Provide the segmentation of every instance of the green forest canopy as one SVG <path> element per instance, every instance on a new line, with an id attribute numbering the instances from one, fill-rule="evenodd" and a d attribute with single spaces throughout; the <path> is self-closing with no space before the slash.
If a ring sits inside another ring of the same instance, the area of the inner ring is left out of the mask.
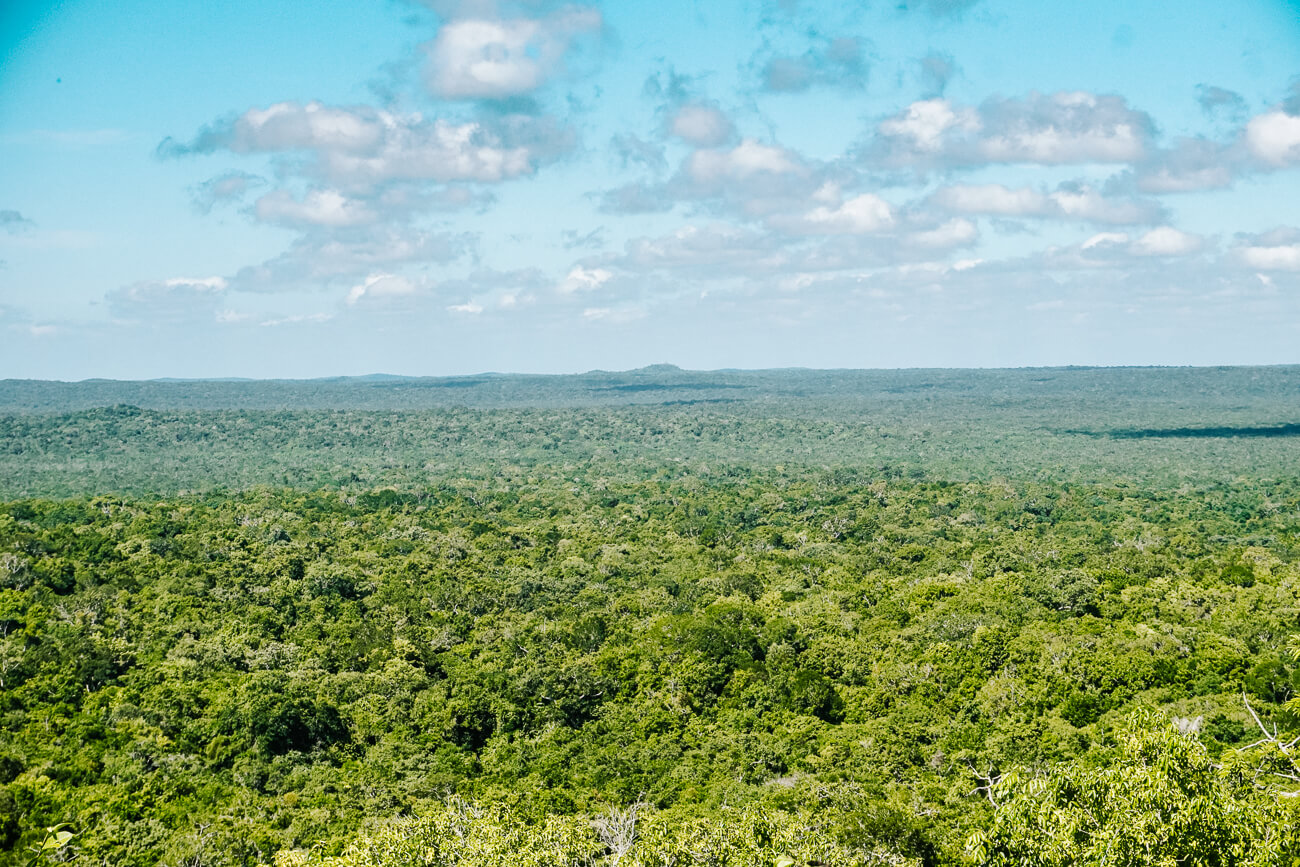
<path id="1" fill-rule="evenodd" d="M 483 377 L 497 404 L 465 401 L 478 387 L 399 380 L 299 383 L 0 384 L 0 618 L 0 863 L 22 863 L 59 822 L 76 834 L 55 855 L 109 864 L 341 864 L 706 863 L 1269 864 L 1295 853 L 1295 763 L 1282 746 L 1295 727 L 1300 669 L 1287 644 L 1300 630 L 1300 483 L 1293 369 L 689 373 L 662 369 L 567 378 Z"/>

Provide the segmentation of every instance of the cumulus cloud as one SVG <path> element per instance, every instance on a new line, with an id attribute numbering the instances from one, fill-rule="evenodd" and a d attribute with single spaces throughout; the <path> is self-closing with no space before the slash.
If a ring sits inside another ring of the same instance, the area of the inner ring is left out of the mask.
<path id="1" fill-rule="evenodd" d="M 1142 256 L 1182 256 L 1199 251 L 1203 244 L 1203 239 L 1199 236 L 1181 231 L 1170 226 L 1163 226 L 1151 230 L 1134 240 L 1128 249 L 1134 254 Z"/>
<path id="2" fill-rule="evenodd" d="M 1251 154 L 1267 166 L 1277 168 L 1300 165 L 1300 115 L 1278 109 L 1255 116 L 1246 125 L 1244 136 L 1245 143 Z"/>
<path id="3" fill-rule="evenodd" d="M 1003 217 L 1021 217 L 1115 224 L 1138 224 L 1159 222 L 1166 213 L 1158 202 L 1127 197 L 1110 197 L 1085 184 L 1063 184 L 1051 192 L 1030 187 L 1010 188 L 998 183 L 973 185 L 953 185 L 941 188 L 929 199 L 933 204 L 952 212 Z"/>
<path id="4" fill-rule="evenodd" d="M 916 101 L 899 113 L 880 122 L 863 153 L 868 161 L 882 166 L 943 169 L 994 164 L 1028 164 L 1053 165 L 1132 162 L 1145 156 L 1154 135 L 1154 124 L 1149 116 L 1128 106 L 1122 97 L 1081 92 L 1031 93 L 1020 99 L 990 99 L 977 108 L 958 106 L 943 98 Z"/>
<path id="5" fill-rule="evenodd" d="M 712 186 L 727 181 L 747 181 L 763 176 L 776 176 L 796 174 L 801 171 L 799 158 L 792 152 L 778 146 L 763 144 L 753 139 L 746 139 L 734 148 L 696 151 L 687 160 L 685 170 L 692 180 L 703 185 Z"/>
<path id="6" fill-rule="evenodd" d="M 600 267 L 585 267 L 581 265 L 576 265 L 569 272 L 559 286 L 559 291 L 563 294 L 570 294 L 595 290 L 610 281 L 614 275 L 610 270 Z"/>
<path id="7" fill-rule="evenodd" d="M 354 226 L 312 230 L 294 240 L 285 252 L 263 263 L 242 268 L 229 280 L 233 290 L 253 292 L 276 292 L 296 289 L 328 287 L 343 281 L 352 281 L 373 273 L 387 273 L 399 265 L 445 263 L 460 257 L 470 248 L 473 239 L 467 235 L 436 232 L 408 227 L 378 225 Z"/>
<path id="8" fill-rule="evenodd" d="M 368 276 L 361 282 L 350 288 L 346 296 L 346 303 L 351 306 L 364 300 L 368 302 L 379 300 L 406 297 L 418 293 L 418 287 L 406 277 L 389 273 L 376 273 Z"/>
<path id="9" fill-rule="evenodd" d="M 934 228 L 918 231 L 904 237 L 904 241 L 913 246 L 929 248 L 947 248 L 968 246 L 978 240 L 978 228 L 970 221 L 963 218 L 954 218 Z"/>
<path id="10" fill-rule="evenodd" d="M 1181 138 L 1170 147 L 1154 151 L 1134 168 L 1132 177 L 1139 191 L 1158 194 L 1188 192 L 1227 188 L 1248 168 L 1240 148 L 1231 143 L 1218 142 L 1203 138 Z"/>
<path id="11" fill-rule="evenodd" d="M 716 105 L 700 103 L 690 103 L 678 106 L 668 120 L 668 133 L 692 145 L 699 147 L 717 147 L 727 142 L 734 134 L 735 130 L 730 120 Z"/>
<path id="12" fill-rule="evenodd" d="M 866 84 L 868 71 L 863 42 L 858 38 L 843 37 L 826 41 L 797 56 L 774 56 L 763 63 L 760 76 L 763 89 L 775 93 L 794 93 L 806 91 L 815 86 L 826 86 L 860 90 Z"/>
<path id="13" fill-rule="evenodd" d="M 254 204 L 254 212 L 260 221 L 290 226 L 350 226 L 374 222 L 377 218 L 376 213 L 364 203 L 347 197 L 336 190 L 311 190 L 299 199 L 286 190 L 277 190 L 262 197 Z"/>
<path id="14" fill-rule="evenodd" d="M 264 319 L 257 324 L 262 327 L 277 327 L 307 323 L 316 323 L 329 321 L 334 318 L 333 314 L 322 312 L 307 314 L 295 314 Z"/>
<path id="15" fill-rule="evenodd" d="M 633 239 L 626 244 L 624 254 L 613 261 L 620 267 L 634 271 L 693 269 L 698 273 L 726 274 L 739 265 L 750 267 L 775 255 L 769 238 L 763 233 L 723 223 L 716 223 L 703 226 L 687 225 L 665 236 Z"/>
<path id="16" fill-rule="evenodd" d="M 444 99 L 471 100 L 483 99 L 498 100 L 532 93 L 563 67 L 564 56 L 578 37 L 601 30 L 602 20 L 599 11 L 588 7 L 566 7 L 545 18 L 502 19 L 483 17 L 469 17 L 451 20 L 444 24 L 428 48 L 427 83 L 431 92 Z"/>
<path id="17" fill-rule="evenodd" d="M 1137 236 L 1124 232 L 1102 232 L 1091 236 L 1080 244 L 1061 247 L 1050 247 L 1035 259 L 1048 267 L 1072 269 L 1123 268 L 1134 267 L 1143 260 L 1165 260 L 1186 258 L 1202 252 L 1206 247 L 1206 240 L 1202 236 L 1182 231 L 1170 226 L 1159 226 Z"/>
<path id="18" fill-rule="evenodd" d="M 530 306 L 539 295 L 553 291 L 555 287 L 554 281 L 535 268 L 502 271 L 491 269 L 476 270 L 466 277 L 443 281 L 437 290 L 442 297 L 465 300 L 446 306 L 450 312 L 472 315 L 493 311 L 510 311 Z"/>
<path id="19" fill-rule="evenodd" d="M 1240 262 L 1250 268 L 1262 271 L 1300 271 L 1300 229 L 1286 227 L 1282 227 L 1263 234 L 1242 236 L 1235 250 L 1236 255 Z"/>
<path id="20" fill-rule="evenodd" d="M 213 318 L 215 309 L 225 296 L 228 287 L 226 279 L 214 276 L 202 278 L 175 278 L 153 281 L 140 281 L 108 293 L 107 299 L 111 313 L 121 320 L 136 322 L 144 320 L 161 321 L 181 321 Z"/>
<path id="21" fill-rule="evenodd" d="M 777 215 L 768 219 L 768 225 L 790 234 L 823 235 L 850 235 L 875 234 L 893 227 L 895 223 L 894 213 L 889 203 L 872 194 L 862 194 L 843 201 L 819 205 L 797 216 Z M 839 198 L 837 192 L 832 194 L 835 199 Z"/>
<path id="22" fill-rule="evenodd" d="M 531 174 L 540 163 L 557 157 L 573 147 L 573 135 L 550 120 L 510 115 L 497 118 L 456 123 L 442 119 L 427 120 L 417 113 L 402 115 L 363 106 L 340 108 L 317 103 L 283 102 L 264 109 L 251 109 L 236 117 L 223 119 L 204 128 L 187 144 L 168 139 L 158 147 L 161 154 L 171 156 L 227 150 L 234 153 L 302 153 L 310 156 L 307 173 L 341 187 L 362 188 L 393 181 L 475 182 L 493 183 Z"/>

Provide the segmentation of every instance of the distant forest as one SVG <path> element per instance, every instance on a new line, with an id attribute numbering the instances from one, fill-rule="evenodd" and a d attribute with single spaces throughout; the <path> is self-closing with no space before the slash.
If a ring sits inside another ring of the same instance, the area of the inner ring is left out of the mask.
<path id="1" fill-rule="evenodd" d="M 658 367 L 570 376 L 380 377 L 306 381 L 0 382 L 0 864 L 225 865 L 624 865 L 1281 865 L 1300 852 L 1300 367 L 694 372 Z"/>

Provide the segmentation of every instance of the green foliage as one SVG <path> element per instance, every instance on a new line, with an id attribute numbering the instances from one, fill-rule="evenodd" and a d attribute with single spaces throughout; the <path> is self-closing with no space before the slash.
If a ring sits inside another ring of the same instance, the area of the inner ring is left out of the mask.
<path id="1" fill-rule="evenodd" d="M 1242 372 L 1049 372 L 701 375 L 664 370 L 542 383 L 533 407 L 519 407 L 521 383 L 483 378 L 473 386 L 349 384 L 370 393 L 347 411 L 267 408 L 335 399 L 331 385 L 264 384 L 259 408 L 230 409 L 226 387 L 140 385 L 132 399 L 179 393 L 189 404 L 0 416 L 0 485 L 15 499 L 0 503 L 0 867 L 25 863 L 47 828 L 67 821 L 79 831 L 58 856 L 118 865 L 254 865 L 287 858 L 407 858 L 420 839 L 475 859 L 535 857 L 538 863 L 704 863 L 959 864 L 971 831 L 1017 827 L 983 795 L 1000 768 L 1059 768 L 1036 794 L 1004 777 L 993 798 L 1072 823 L 1149 795 L 1161 805 L 1123 826 L 1156 837 L 1167 815 L 1252 857 L 1281 813 L 1243 780 L 1285 781 L 1299 775 L 1287 747 L 1300 717 L 1300 491 L 1295 437 L 1187 435 L 1198 411 L 1222 428 L 1281 420 L 1276 390 L 1243 391 Z M 1155 735 L 1115 734 L 1117 723 L 1141 707 L 1159 708 L 1202 742 Z M 638 837 L 620 856 L 606 835 L 636 805 Z M 1093 803 L 1065 786 L 1109 772 Z M 1184 776 L 1203 812 L 1184 812 L 1173 788 Z M 418 396 L 479 393 L 477 410 Z M 1286 385 L 1294 370 L 1251 373 Z M 1121 422 L 1146 434 L 1111 437 Z M 8 383 L 32 401 L 47 392 Z M 1059 401 L 1042 410 L 1038 387 Z"/>
<path id="2" fill-rule="evenodd" d="M 823 818 L 807 810 L 794 814 L 751 806 L 721 809 L 716 816 L 704 817 L 633 808 L 596 818 L 547 816 L 531 819 L 499 804 L 485 806 L 453 800 L 419 817 L 386 823 L 352 841 L 341 855 L 330 857 L 315 851 L 283 851 L 276 856 L 276 867 L 440 867 L 447 864 L 480 867 L 570 867 L 577 864 L 616 867 L 746 867 L 762 865 L 829 864 L 857 867 L 872 865 L 916 866 L 918 862 L 884 850 L 847 846 L 832 839 Z"/>
<path id="3" fill-rule="evenodd" d="M 1115 758 L 1107 767 L 1095 768 L 1074 764 L 1060 765 L 1044 776 L 1023 772 L 1007 773 L 989 789 L 989 796 L 998 802 L 991 828 L 972 833 L 966 847 L 973 862 L 982 867 L 1025 865 L 1040 867 L 1263 867 L 1300 863 L 1300 805 L 1260 782 L 1257 765 L 1241 758 L 1223 765 L 1214 763 L 1196 737 L 1179 732 L 1167 719 L 1145 712 L 1128 721 L 1118 733 Z"/>

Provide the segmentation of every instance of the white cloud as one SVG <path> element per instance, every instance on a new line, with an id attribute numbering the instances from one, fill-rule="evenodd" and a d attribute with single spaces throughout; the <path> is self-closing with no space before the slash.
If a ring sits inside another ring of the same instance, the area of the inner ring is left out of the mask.
<path id="1" fill-rule="evenodd" d="M 375 299 L 401 297 L 413 295 L 418 291 L 416 286 L 406 278 L 398 275 L 383 273 L 369 275 L 363 282 L 352 287 L 346 297 L 346 304 L 355 305 L 363 299 Z"/>
<path id="2" fill-rule="evenodd" d="M 592 8 L 569 7 L 545 19 L 522 18 L 506 20 L 479 18 L 453 20 L 443 25 L 429 49 L 428 85 L 434 94 L 445 99 L 499 99 L 528 94 L 539 88 L 562 64 L 564 55 L 575 37 L 601 29 L 602 21 L 599 11 Z"/>
<path id="3" fill-rule="evenodd" d="M 210 292 L 222 292 L 227 286 L 227 282 L 224 278 L 217 276 L 202 278 L 171 278 L 163 281 L 163 287 L 174 290 L 186 290 L 199 293 Z"/>
<path id="4" fill-rule="evenodd" d="M 1123 270 L 1139 267 L 1140 262 L 1158 259 L 1167 260 L 1190 257 L 1205 250 L 1207 240 L 1199 235 L 1185 232 L 1169 226 L 1160 226 L 1137 236 L 1122 232 L 1104 232 L 1096 234 L 1079 244 L 1060 247 L 1050 247 L 1037 257 L 1031 257 L 1053 269 L 1098 269 L 1105 268 Z M 1159 267 L 1168 267 L 1168 263 L 1161 263 Z"/>
<path id="5" fill-rule="evenodd" d="M 1169 226 L 1163 226 L 1151 230 L 1135 240 L 1129 249 L 1134 255 L 1151 256 L 1182 256 L 1198 251 L 1203 246 L 1203 239 L 1197 235 L 1186 233 Z"/>
<path id="6" fill-rule="evenodd" d="M 978 116 L 971 108 L 955 110 L 948 100 L 937 98 L 912 103 L 904 112 L 881 123 L 877 130 L 885 137 L 910 139 L 912 147 L 924 153 L 936 153 L 943 148 L 945 134 L 954 128 L 967 131 L 977 131 L 981 124 Z"/>
<path id="7" fill-rule="evenodd" d="M 285 252 L 261 264 L 240 269 L 230 280 L 232 287 L 240 291 L 259 292 L 275 292 L 301 288 L 319 288 L 346 280 L 354 281 L 368 274 L 387 273 L 404 263 L 448 262 L 461 256 L 473 241 L 469 236 L 430 232 L 407 227 L 372 226 L 326 227 L 310 231 L 294 241 Z"/>
<path id="8" fill-rule="evenodd" d="M 332 314 L 320 312 L 311 314 L 298 314 L 264 320 L 258 323 L 261 327 L 275 327 L 287 325 L 306 323 L 316 323 L 328 321 L 334 318 Z"/>
<path id="9" fill-rule="evenodd" d="M 1247 267 L 1267 271 L 1300 271 L 1300 241 L 1293 243 L 1261 244 L 1251 244 L 1240 247 L 1237 252 L 1240 259 Z"/>
<path id="10" fill-rule="evenodd" d="M 786 149 L 762 144 L 752 139 L 746 139 L 734 148 L 727 150 L 700 150 L 691 155 L 687 163 L 687 173 L 696 181 L 703 184 L 711 184 L 723 180 L 744 180 L 760 174 L 779 175 L 797 173 L 800 169 L 796 156 Z"/>
<path id="11" fill-rule="evenodd" d="M 373 149 L 381 140 L 383 133 L 383 114 L 336 108 L 315 101 L 305 104 L 290 102 L 276 103 L 264 109 L 248 109 L 224 134 L 213 131 L 210 135 L 221 135 L 225 147 L 238 153 L 299 150 L 324 150 L 348 152 L 363 152 Z"/>
<path id="12" fill-rule="evenodd" d="M 213 276 L 200 278 L 172 278 L 155 281 L 141 281 L 110 292 L 107 296 L 110 309 L 115 316 L 128 321 L 135 321 L 143 319 L 174 321 L 211 317 L 217 304 L 226 294 L 227 282 L 224 278 Z"/>
<path id="13" fill-rule="evenodd" d="M 1063 217 L 1096 223 L 1129 224 L 1151 223 L 1163 216 L 1163 210 L 1158 203 L 1148 200 L 1107 197 L 1092 187 L 1080 186 L 1060 189 L 1047 196 L 1057 213 Z"/>
<path id="14" fill-rule="evenodd" d="M 1147 151 L 1155 127 L 1148 115 L 1130 108 L 1122 97 L 1081 92 L 1031 93 L 1020 99 L 992 99 L 975 108 L 955 106 L 944 98 L 915 101 L 902 112 L 881 122 L 866 152 L 867 159 L 887 165 L 944 168 L 1002 163 L 1051 165 L 1130 162 L 1141 158 Z"/>
<path id="15" fill-rule="evenodd" d="M 933 195 L 934 203 L 948 210 L 960 213 L 1000 216 L 1063 219 L 1097 223 L 1128 224 L 1156 222 L 1164 213 L 1159 203 L 1148 200 L 1109 197 L 1086 185 L 1065 185 L 1049 193 L 1027 187 L 1012 189 L 1000 184 L 978 185 L 956 185 L 942 188 Z"/>
<path id="16" fill-rule="evenodd" d="M 1300 163 L 1300 117 L 1277 109 L 1257 116 L 1247 124 L 1245 131 L 1245 141 L 1252 154 L 1270 166 L 1279 167 Z"/>
<path id="17" fill-rule="evenodd" d="M 726 142 L 734 134 L 734 128 L 731 122 L 721 110 L 714 106 L 696 103 L 680 106 L 672 116 L 669 125 L 669 133 L 693 145 L 701 147 L 716 147 Z"/>
<path id="18" fill-rule="evenodd" d="M 368 107 L 339 108 L 317 103 L 282 102 L 265 109 L 250 109 L 239 117 L 204 128 L 189 145 L 166 141 L 159 149 L 165 153 L 209 153 L 224 149 L 237 153 L 309 152 L 315 159 L 296 170 L 323 178 L 340 187 L 365 187 L 393 181 L 479 182 L 494 183 L 533 173 L 536 164 L 571 147 L 570 135 L 542 120 L 514 117 L 497 119 L 490 128 L 485 122 L 471 121 L 456 123 L 444 119 L 426 120 L 419 113 L 397 114 Z"/>
<path id="19" fill-rule="evenodd" d="M 601 307 L 599 308 L 585 308 L 582 313 L 582 319 L 589 321 L 601 321 L 613 324 L 624 324 L 644 317 L 647 313 L 643 309 L 634 307 L 616 308 Z"/>
<path id="20" fill-rule="evenodd" d="M 472 315 L 476 315 L 482 313 L 484 308 L 479 304 L 471 301 L 465 303 L 453 305 L 449 305 L 446 309 L 451 312 Z"/>
<path id="21" fill-rule="evenodd" d="M 311 190 L 301 199 L 297 199 L 286 190 L 278 190 L 261 197 L 254 206 L 254 212 L 260 221 L 289 225 L 346 226 L 375 222 L 377 214 L 363 202 L 348 198 L 336 190 Z"/>
<path id="22" fill-rule="evenodd" d="M 906 239 L 910 245 L 929 248 L 952 247 L 967 245 L 974 242 L 978 237 L 978 228 L 970 221 L 963 218 L 954 218 L 934 228 L 911 233 Z"/>
<path id="23" fill-rule="evenodd" d="M 598 267 L 589 268 L 581 265 L 573 267 L 559 287 L 559 291 L 564 294 L 595 290 L 609 281 L 613 277 L 613 273 L 607 269 Z"/>
<path id="24" fill-rule="evenodd" d="M 877 233 L 891 228 L 895 221 L 891 207 L 886 201 L 872 194 L 861 194 L 836 206 L 820 205 L 797 217 L 775 216 L 768 221 L 773 227 L 797 234 L 824 235 L 852 235 Z"/>
<path id="25" fill-rule="evenodd" d="M 1001 184 L 984 184 L 980 185 L 957 185 L 941 188 L 934 197 L 937 204 L 950 210 L 964 213 L 1009 216 L 1037 216 L 1050 212 L 1052 203 L 1045 194 L 1030 188 L 1011 189 Z"/>
<path id="26" fill-rule="evenodd" d="M 497 182 L 533 173 L 533 156 L 527 146 L 504 144 L 499 137 L 476 122 L 457 124 L 441 120 L 426 124 L 418 114 L 403 118 L 391 117 L 385 128 L 385 135 L 377 147 L 364 153 L 336 150 L 323 151 L 320 155 L 320 169 L 325 176 L 346 183 L 375 183 L 393 180 L 412 180 Z"/>
<path id="27" fill-rule="evenodd" d="M 665 269 L 700 269 L 711 272 L 732 273 L 737 265 L 751 267 L 780 254 L 772 249 L 771 239 L 765 235 L 723 223 L 704 226 L 687 225 L 668 235 L 654 238 L 641 238 L 629 241 L 620 264 L 634 271 Z"/>
<path id="28" fill-rule="evenodd" d="M 1080 249 L 1085 250 L 1100 247 L 1119 245 L 1128 243 L 1129 239 L 1129 235 L 1125 233 L 1105 232 L 1091 236 L 1080 245 Z"/>

